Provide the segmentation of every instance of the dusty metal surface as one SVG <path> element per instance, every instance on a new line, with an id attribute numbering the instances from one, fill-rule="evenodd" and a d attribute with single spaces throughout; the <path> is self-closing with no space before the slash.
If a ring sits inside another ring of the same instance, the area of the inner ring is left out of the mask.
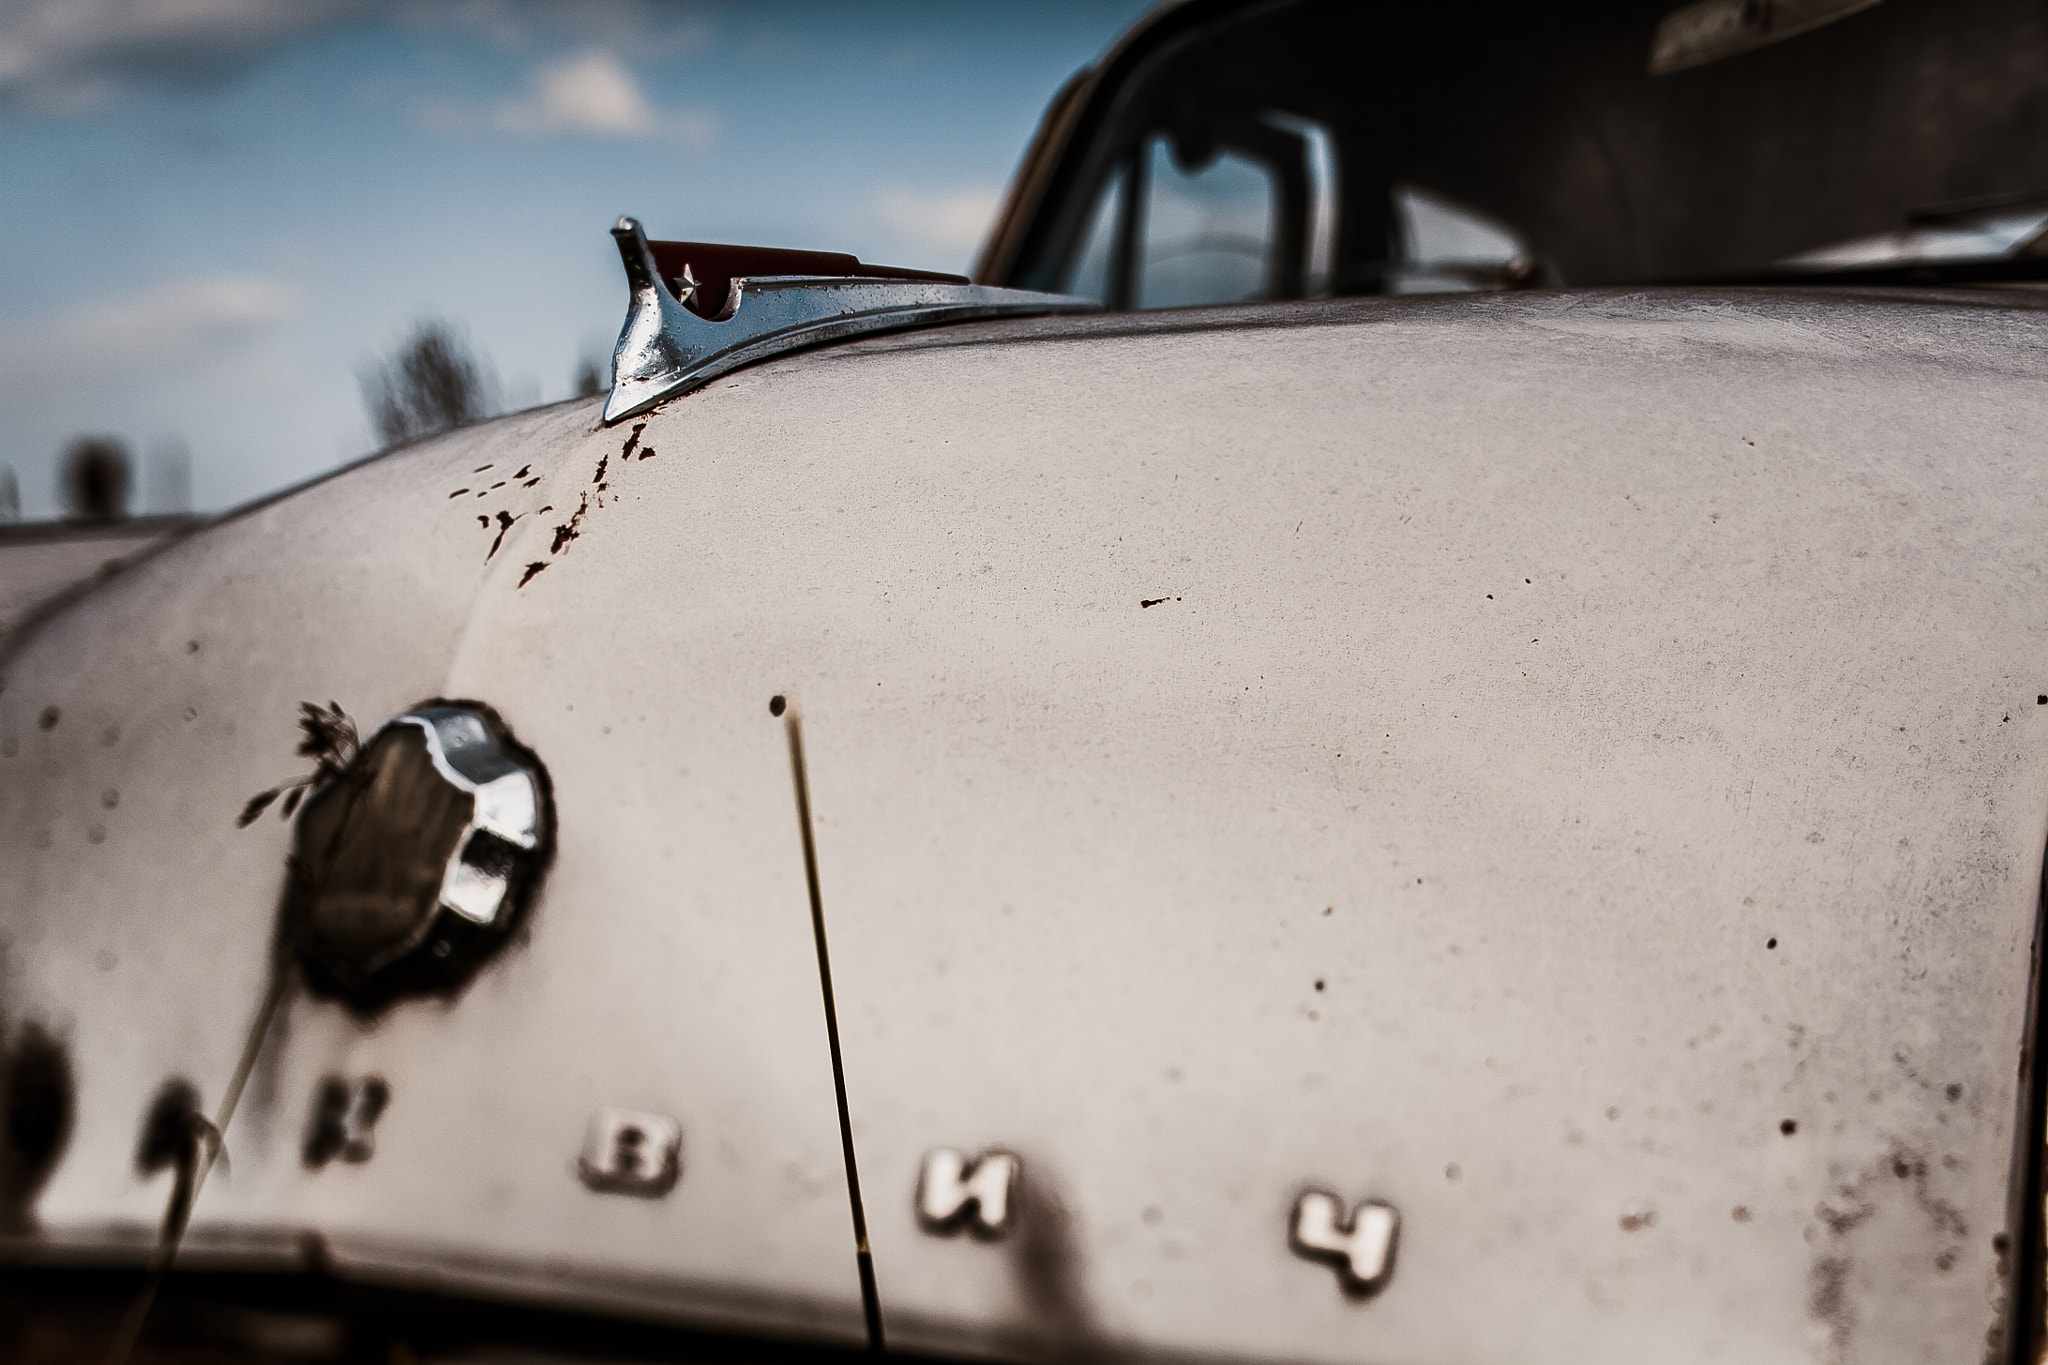
<path id="1" fill-rule="evenodd" d="M 66 595 L 84 590 L 97 578 L 113 576 L 129 563 L 178 535 L 190 532 L 198 522 L 190 517 L 153 517 L 91 523 L 33 523 L 0 527 L 0 640 L 44 606 Z"/>
<path id="2" fill-rule="evenodd" d="M 666 688 L 644 687 L 627 717 L 561 670 L 554 647 L 482 625 L 516 599 L 534 542 L 546 550 L 554 524 L 599 501 L 591 467 L 621 446 L 589 402 L 549 408 L 411 447 L 215 527 L 103 586 L 83 607 L 45 623 L 0 663 L 0 867 L 7 1038 L 36 1025 L 60 1041 L 76 1079 L 76 1114 L 63 1155 L 26 1214 L 42 1231 L 20 1254 L 138 1263 L 155 1235 L 171 1176 L 137 1171 L 132 1157 L 152 1098 L 168 1077 L 187 1078 L 210 1110 L 230 1075 L 270 969 L 292 827 L 269 818 L 235 829 L 241 803 L 292 770 L 298 702 L 334 697 L 369 724 L 437 696 L 483 696 L 548 763 L 561 822 L 559 853 L 524 928 L 453 1004 L 407 1000 L 373 1022 L 297 990 L 285 1002 L 179 1256 L 190 1267 L 325 1268 L 360 1279 L 810 1337 L 859 1339 L 859 1298 L 846 1239 L 829 1071 L 815 1047 L 818 1003 L 778 735 L 762 733 L 760 766 L 720 759 L 682 735 L 631 739 L 637 715 L 690 728 Z M 578 1173 L 591 1113 L 605 1106 L 670 1114 L 684 1127 L 692 1175 L 658 1203 L 592 1192 Z M 307 1165 L 306 1119 L 328 1077 L 377 1075 L 390 1086 L 369 1161 Z M 515 561 L 503 530 L 548 505 Z M 739 828 L 706 836 L 705 806 Z M 697 798 L 679 804 L 675 783 L 695 773 Z"/>
<path id="3" fill-rule="evenodd" d="M 769 696 L 800 700 L 854 1134 L 890 1343 L 1009 1354 L 1160 1351 L 1287 1359 L 1896 1361 L 1982 1357 L 1998 1327 L 2017 1058 L 2048 804 L 2048 620 L 2039 533 L 2048 504 L 2039 312 L 1904 298 L 1664 292 L 1302 305 L 1173 320 L 1012 323 L 807 352 L 741 373 L 611 432 L 578 404 L 430 443 L 203 535 L 112 584 L 0 663 L 0 848 L 9 1026 L 48 1029 L 76 1070 L 77 1119 L 16 1254 L 75 1255 L 141 1235 L 165 1192 L 132 1165 L 141 1117 L 167 1076 L 217 1091 L 261 983 L 285 843 L 278 824 L 232 829 L 240 802 L 274 776 L 300 698 L 333 696 L 370 717 L 437 695 L 485 698 L 550 765 L 560 846 L 529 932 L 451 1007 L 406 1005 L 374 1029 L 300 998 L 258 1076 L 270 1099 L 228 1136 L 232 1175 L 201 1198 L 192 1252 L 294 1264 L 306 1229 L 344 1273 L 859 1337 L 859 1308 L 785 752 Z M 600 1110 L 674 1116 L 681 1178 L 658 1200 L 586 1188 L 576 1166 Z M 1362 1296 L 1289 1244 L 1304 1194 L 1357 1216 L 1370 1200 L 1399 1211 L 1398 1242 L 1378 1294 Z M 933 1235 L 917 1195 L 932 1150 L 1016 1155 L 1002 1238 Z M 306 1106 L 333 1073 L 388 1081 L 371 1160 L 309 1169 L 300 1157 Z"/>

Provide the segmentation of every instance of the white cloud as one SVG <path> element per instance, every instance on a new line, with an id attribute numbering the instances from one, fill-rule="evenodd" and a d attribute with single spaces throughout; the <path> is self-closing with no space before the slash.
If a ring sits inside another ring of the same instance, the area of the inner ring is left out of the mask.
<path id="1" fill-rule="evenodd" d="M 661 121 L 631 73 L 611 54 L 594 49 L 537 71 L 535 79 L 536 92 L 526 100 L 509 102 L 500 108 L 500 123 L 510 131 L 540 133 L 576 133 L 638 137 L 649 136 L 658 130 Z"/>
<path id="2" fill-rule="evenodd" d="M 879 191 L 874 198 L 875 212 L 884 224 L 915 248 L 958 258 L 971 254 L 981 243 L 1000 205 L 1001 190 L 987 186 L 969 186 L 935 190 L 915 190 L 900 186 L 888 186 Z"/>
<path id="3" fill-rule="evenodd" d="M 372 0 L 132 0 L 12 0 L 0 5 L 0 102 L 51 110 L 91 106 L 131 81 L 154 79 L 179 84 L 199 83 L 229 74 L 302 32 L 316 29 L 371 8 Z"/>
<path id="4" fill-rule="evenodd" d="M 270 280 L 246 276 L 216 276 L 174 281 L 134 294 L 96 300 L 68 312 L 37 318 L 0 320 L 0 396 L 14 397 L 80 387 L 126 386 L 140 380 L 205 365 L 292 316 L 297 302 L 289 290 Z"/>
<path id="5" fill-rule="evenodd" d="M 590 49 L 536 69 L 530 90 L 485 112 L 434 100 L 415 105 L 415 117 L 425 126 L 442 133 L 469 134 L 491 131 L 522 136 L 577 136 L 667 140 L 687 150 L 701 150 L 715 139 L 718 129 L 717 116 L 701 111 L 663 110 L 649 101 L 632 72 L 607 50 Z"/>
<path id="6" fill-rule="evenodd" d="M 295 38 L 351 20 L 395 19 L 417 28 L 466 31 L 502 48 L 518 50 L 579 40 L 660 60 L 703 48 L 713 40 L 713 25 L 694 7 L 654 0 L 0 0 L 0 105 L 59 111 L 91 107 L 136 84 L 195 86 L 231 77 Z"/>

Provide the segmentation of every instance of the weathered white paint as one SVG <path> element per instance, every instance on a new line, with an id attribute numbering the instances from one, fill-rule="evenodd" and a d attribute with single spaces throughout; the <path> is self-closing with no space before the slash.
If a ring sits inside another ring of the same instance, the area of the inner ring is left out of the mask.
<path id="1" fill-rule="evenodd" d="M 34 524 L 0 527 L 0 640 L 33 614 L 68 590 L 79 590 L 97 576 L 110 575 L 169 538 L 193 529 L 193 519 L 180 517 L 125 520 L 96 523 Z"/>
<path id="2" fill-rule="evenodd" d="M 232 1228 L 319 1228 L 354 1274 L 467 1277 L 564 1299 L 854 1335 L 858 1308 L 776 692 L 802 705 L 856 1136 L 891 1342 L 1011 1352 L 1049 1338 L 1242 1356 L 1381 1361 L 1902 1360 L 1976 1357 L 1996 1324 L 2019 1045 L 2048 807 L 2044 314 L 1997 297 L 1655 292 L 1366 301 L 958 327 L 783 358 L 656 411 L 629 461 L 588 402 L 541 411 L 404 451 L 179 545 L 42 628 L 3 664 L 0 850 L 10 1015 L 53 1019 L 71 1036 L 82 1089 L 79 1131 L 39 1210 L 53 1246 L 161 1207 L 128 1163 L 148 1093 L 172 1071 L 218 1095 L 255 998 L 286 838 L 276 821 L 234 832 L 240 800 L 290 772 L 294 705 L 334 697 L 367 724 L 435 693 L 489 701 L 551 767 L 561 842 L 530 933 L 453 1005 L 404 1005 L 373 1030 L 300 998 L 230 1145 L 234 1176 L 202 1200 L 197 1245 Z M 1362 1303 L 1286 1246 L 1290 1208 L 1308 1187 L 1398 1208 L 1401 1240 L 1388 1288 Z M 1021 1156 L 1017 1231 L 1000 1243 L 927 1236 L 915 1219 L 918 1161 L 935 1145 Z M 589 1193 L 572 1168 L 590 1113 L 606 1104 L 676 1115 L 685 1130 L 682 1182 L 660 1203 Z M 295 1161 L 302 1113 L 323 1070 L 378 1071 L 394 1088 L 371 1163 L 308 1174 Z M 474 496 L 482 463 L 544 475 Z M 521 517 L 484 562 L 499 510 Z"/>

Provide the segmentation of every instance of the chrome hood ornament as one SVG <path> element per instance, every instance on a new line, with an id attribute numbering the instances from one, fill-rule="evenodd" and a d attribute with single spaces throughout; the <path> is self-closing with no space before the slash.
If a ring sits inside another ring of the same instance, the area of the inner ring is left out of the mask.
<path id="1" fill-rule="evenodd" d="M 637 220 L 623 216 L 613 228 L 631 292 L 628 316 L 614 351 L 612 386 L 604 408 L 603 423 L 612 425 L 746 364 L 790 350 L 872 332 L 980 318 L 1098 310 L 1092 299 L 976 285 L 961 277 L 867 266 L 847 255 L 649 241 Z M 709 274 L 719 261 L 734 270 L 728 281 Z M 676 257 L 665 275 L 661 255 Z"/>

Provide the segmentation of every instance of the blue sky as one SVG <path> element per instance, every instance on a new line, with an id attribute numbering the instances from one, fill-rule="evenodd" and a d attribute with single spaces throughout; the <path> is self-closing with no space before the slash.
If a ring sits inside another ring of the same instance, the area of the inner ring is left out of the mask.
<path id="1" fill-rule="evenodd" d="M 371 448 L 356 375 L 426 315 L 457 323 L 494 364 L 508 408 L 567 397 L 579 357 L 607 355 L 624 310 L 623 283 L 607 227 L 621 211 L 641 217 L 653 235 L 841 250 L 889 264 L 965 270 L 1032 130 L 1055 89 L 1147 8 L 1147 0 L 853 0 L 733 4 L 502 0 L 0 0 L 0 349 L 0 462 L 16 473 L 25 517 L 54 515 L 59 452 L 79 432 L 113 433 L 140 456 L 145 511 L 152 463 L 168 448 L 188 450 L 195 506 L 223 508 L 309 476 Z"/>

